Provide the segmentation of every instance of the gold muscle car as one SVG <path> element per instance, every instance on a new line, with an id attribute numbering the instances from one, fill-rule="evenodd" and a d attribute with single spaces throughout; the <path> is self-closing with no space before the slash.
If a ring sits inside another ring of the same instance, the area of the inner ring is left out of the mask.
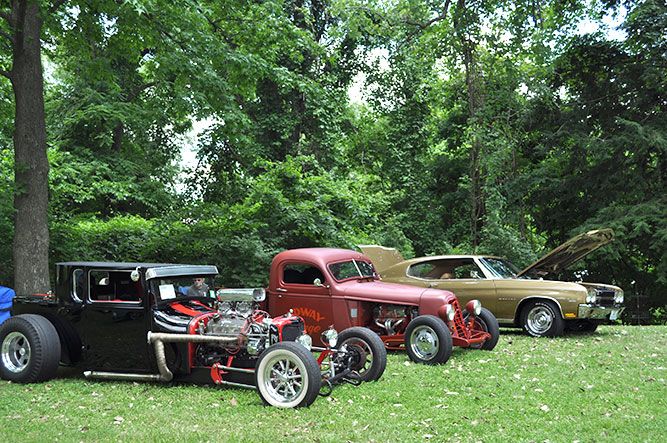
<path id="1" fill-rule="evenodd" d="M 385 281 L 448 290 L 454 292 L 463 306 L 471 299 L 477 299 L 494 314 L 501 325 L 513 327 L 521 327 L 532 336 L 556 337 L 562 335 L 565 328 L 583 332 L 594 332 L 600 322 L 617 319 L 623 310 L 623 290 L 617 286 L 595 283 L 578 283 L 550 280 L 565 268 L 613 239 L 613 230 L 608 228 L 586 232 L 574 237 L 522 271 L 502 257 L 478 255 L 450 255 L 423 257 L 405 260 L 397 249 L 374 245 L 358 246 L 375 264 L 381 277 Z"/>

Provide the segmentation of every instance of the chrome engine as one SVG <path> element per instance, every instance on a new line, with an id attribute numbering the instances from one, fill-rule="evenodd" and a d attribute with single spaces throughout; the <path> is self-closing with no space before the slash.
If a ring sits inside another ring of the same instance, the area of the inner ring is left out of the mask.
<path id="1" fill-rule="evenodd" d="M 241 332 L 246 321 L 246 318 L 234 317 L 226 317 L 219 314 L 210 319 L 203 332 L 204 334 L 213 335 L 222 335 L 237 334 Z"/>
<path id="2" fill-rule="evenodd" d="M 404 331 L 410 319 L 415 314 L 411 311 L 416 308 L 414 308 L 398 305 L 380 305 L 374 308 L 374 323 L 388 335 L 393 335 Z"/>
<path id="3" fill-rule="evenodd" d="M 265 295 L 263 289 L 218 289 L 217 294 L 219 300 L 217 313 L 209 318 L 207 322 L 201 321 L 198 327 L 198 332 L 203 335 L 227 336 L 237 340 L 225 346 L 216 346 L 222 351 L 229 354 L 237 354 L 241 350 L 245 351 L 250 355 L 256 355 L 263 350 L 267 342 L 271 320 L 267 313 L 257 310 L 259 302 L 263 300 Z M 210 348 L 215 346 L 207 345 L 210 354 Z"/>

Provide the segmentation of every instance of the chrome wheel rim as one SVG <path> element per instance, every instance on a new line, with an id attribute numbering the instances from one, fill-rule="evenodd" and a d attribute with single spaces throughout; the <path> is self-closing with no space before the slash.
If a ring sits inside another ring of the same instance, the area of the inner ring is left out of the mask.
<path id="1" fill-rule="evenodd" d="M 553 313 L 548 308 L 541 306 L 536 306 L 530 310 L 527 316 L 527 320 L 526 320 L 528 329 L 536 334 L 545 334 L 551 327 L 554 320 Z"/>
<path id="2" fill-rule="evenodd" d="M 3 341 L 0 352 L 3 366 L 12 373 L 20 373 L 27 367 L 30 361 L 31 353 L 30 343 L 24 335 L 19 332 L 10 332 Z"/>
<path id="3" fill-rule="evenodd" d="M 292 359 L 288 356 L 283 354 L 271 357 L 267 363 L 264 370 L 264 386 L 267 393 L 278 402 L 283 403 L 287 403 L 295 401 L 304 392 L 305 386 L 304 373 L 307 371 L 300 361 Z"/>
<path id="4" fill-rule="evenodd" d="M 410 345 L 413 353 L 423 360 L 430 360 L 434 358 L 439 349 L 439 343 L 437 335 L 433 329 L 427 326 L 417 326 L 412 332 L 410 336 Z"/>

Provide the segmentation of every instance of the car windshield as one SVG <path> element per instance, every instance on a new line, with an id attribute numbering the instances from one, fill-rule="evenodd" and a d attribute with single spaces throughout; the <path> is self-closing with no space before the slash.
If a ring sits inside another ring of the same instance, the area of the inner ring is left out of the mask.
<path id="1" fill-rule="evenodd" d="M 348 261 L 333 263 L 328 265 L 330 272 L 337 281 L 341 281 L 354 278 L 375 278 L 377 275 L 371 262 L 359 260 L 348 260 Z"/>
<path id="2" fill-rule="evenodd" d="M 162 300 L 174 299 L 180 297 L 188 296 L 203 297 L 215 297 L 215 288 L 213 283 L 213 279 L 209 276 L 198 276 L 182 276 L 155 278 L 151 280 L 151 286 L 154 293 Z"/>
<path id="3" fill-rule="evenodd" d="M 493 276 L 499 278 L 504 279 L 508 279 L 525 278 L 527 277 L 517 277 L 517 274 L 520 272 L 518 268 L 510 262 L 504 259 L 498 258 L 490 258 L 489 257 L 480 259 L 480 261 Z"/>

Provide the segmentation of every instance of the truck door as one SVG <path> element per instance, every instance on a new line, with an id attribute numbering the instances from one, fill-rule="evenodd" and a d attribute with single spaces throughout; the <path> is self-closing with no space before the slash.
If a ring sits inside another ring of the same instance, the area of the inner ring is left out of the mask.
<path id="1" fill-rule="evenodd" d="M 88 269 L 87 289 L 81 319 L 84 342 L 85 358 L 88 369 L 115 371 L 147 372 L 151 370 L 150 350 L 147 340 L 148 320 L 145 303 L 142 299 L 142 290 L 140 282 L 133 282 L 130 278 L 130 271 L 107 269 Z"/>
<path id="2" fill-rule="evenodd" d="M 291 309 L 295 315 L 299 315 L 304 319 L 307 333 L 311 335 L 315 344 L 319 344 L 321 332 L 334 323 L 332 305 L 327 274 L 314 264 L 301 262 L 286 262 L 277 267 L 278 276 L 276 288 L 268 293 L 268 299 L 269 313 L 273 316 L 285 315 Z M 315 285 L 316 278 L 320 281 L 320 285 Z"/>

